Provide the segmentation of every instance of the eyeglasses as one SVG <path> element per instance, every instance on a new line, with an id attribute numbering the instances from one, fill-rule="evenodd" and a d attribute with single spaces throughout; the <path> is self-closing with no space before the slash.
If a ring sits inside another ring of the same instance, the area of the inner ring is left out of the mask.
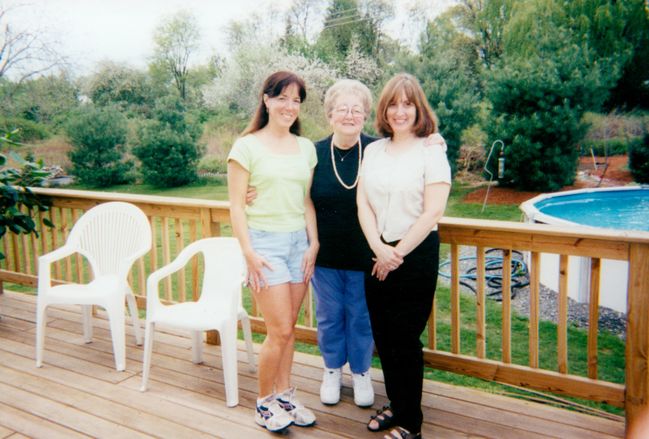
<path id="1" fill-rule="evenodd" d="M 350 108 L 347 106 L 341 106 L 334 109 L 334 113 L 339 117 L 343 117 L 347 116 L 347 114 L 351 112 L 352 117 L 357 119 L 362 118 L 366 115 L 362 108 L 358 106 L 354 106 Z"/>

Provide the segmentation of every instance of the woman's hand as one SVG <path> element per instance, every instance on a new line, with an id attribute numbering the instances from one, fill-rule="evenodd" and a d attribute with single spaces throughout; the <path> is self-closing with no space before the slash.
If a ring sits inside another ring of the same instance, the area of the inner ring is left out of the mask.
<path id="1" fill-rule="evenodd" d="M 263 273 L 263 268 L 265 267 L 272 271 L 273 269 L 268 261 L 256 252 L 252 252 L 245 255 L 248 272 L 248 286 L 256 293 L 260 292 L 261 289 L 267 286 L 265 275 Z"/>
<path id="2" fill-rule="evenodd" d="M 379 280 L 384 280 L 389 272 L 397 269 L 403 262 L 403 255 L 393 247 L 382 243 L 375 251 L 375 256 L 373 259 L 375 263 L 372 270 L 371 275 L 376 275 Z"/>
<path id="3" fill-rule="evenodd" d="M 315 263 L 317 254 L 319 249 L 319 245 L 315 244 L 311 244 L 305 252 L 303 257 L 302 266 L 302 270 L 304 274 L 304 283 L 307 284 L 309 283 L 312 276 L 313 276 Z"/>
<path id="4" fill-rule="evenodd" d="M 252 186 L 248 186 L 247 189 L 245 201 L 246 205 L 252 205 L 252 204 L 257 197 L 256 187 Z"/>
<path id="5" fill-rule="evenodd" d="M 444 138 L 438 133 L 433 133 L 427 137 L 424 142 L 424 146 L 429 147 L 436 146 L 438 146 L 442 147 L 443 151 L 446 152 L 447 150 L 447 145 Z"/>

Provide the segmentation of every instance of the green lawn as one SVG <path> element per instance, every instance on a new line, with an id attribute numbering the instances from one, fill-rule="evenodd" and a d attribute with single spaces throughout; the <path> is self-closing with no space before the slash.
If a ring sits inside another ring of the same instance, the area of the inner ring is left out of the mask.
<path id="1" fill-rule="evenodd" d="M 133 185 L 119 185 L 106 188 L 95 188 L 82 185 L 73 185 L 66 187 L 72 189 L 98 191 L 163 196 L 215 200 L 228 200 L 227 187 L 225 184 L 225 178 L 201 178 L 196 182 L 187 186 L 172 188 L 157 188 L 147 184 Z"/>
<path id="2" fill-rule="evenodd" d="M 445 215 L 450 216 L 519 221 L 521 216 L 517 205 L 488 205 L 483 213 L 481 203 L 465 203 L 461 200 L 472 188 L 455 183 L 451 194 Z M 227 200 L 227 189 L 222 180 L 203 180 L 185 187 L 169 189 L 159 189 L 146 185 L 116 186 L 104 190 L 108 191 L 218 200 Z M 598 344 L 599 348 L 598 369 L 600 378 L 618 383 L 624 383 L 624 342 L 616 336 L 603 331 L 599 336 Z M 475 353 L 475 297 L 464 293 L 461 297 L 461 353 L 470 355 Z M 450 350 L 450 289 L 440 284 L 437 290 L 437 345 L 439 350 Z M 586 376 L 587 365 L 586 358 L 587 332 L 582 329 L 570 326 L 568 335 L 569 347 L 569 373 Z M 489 300 L 486 309 L 487 333 L 487 358 L 500 360 L 501 349 L 501 303 Z M 509 387 L 475 378 L 427 368 L 425 373 L 427 378 L 455 384 L 479 388 L 491 392 L 519 392 Z M 512 311 L 512 363 L 526 365 L 528 358 L 528 318 Z M 540 367 L 551 370 L 557 370 L 556 357 L 557 326 L 550 322 L 542 321 L 540 325 L 540 336 L 539 351 Z M 621 409 L 588 401 L 579 401 L 579 403 L 618 414 L 624 413 Z M 297 347 L 300 351 L 320 354 L 317 346 L 299 343 Z M 6 285 L 9 290 L 32 291 L 34 290 L 16 285 Z M 250 294 L 246 291 L 243 304 L 250 310 Z M 262 342 L 264 335 L 254 334 L 255 341 Z M 372 365 L 380 368 L 380 361 L 376 357 Z M 427 331 L 422 336 L 422 342 L 427 345 Z M 76 185 L 75 189 L 91 189 Z"/>

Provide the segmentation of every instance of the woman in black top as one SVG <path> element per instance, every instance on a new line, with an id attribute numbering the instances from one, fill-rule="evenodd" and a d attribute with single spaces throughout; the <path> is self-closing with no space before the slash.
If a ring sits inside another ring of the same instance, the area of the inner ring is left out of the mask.
<path id="1" fill-rule="evenodd" d="M 352 373 L 355 403 L 360 406 L 371 406 L 375 400 L 369 372 L 373 350 L 373 338 L 364 293 L 364 270 L 371 268 L 371 253 L 358 222 L 356 203 L 356 187 L 363 149 L 375 139 L 360 132 L 371 109 L 372 100 L 370 90 L 359 81 L 344 79 L 337 82 L 326 92 L 324 104 L 325 112 L 333 131 L 331 136 L 316 142 L 318 161 L 314 174 L 311 195 L 316 211 L 319 238 L 321 243 L 312 280 L 316 299 L 316 316 L 318 327 L 318 342 L 325 364 L 323 379 L 320 391 L 321 401 L 326 404 L 335 404 L 339 401 L 343 366 L 348 362 Z"/>

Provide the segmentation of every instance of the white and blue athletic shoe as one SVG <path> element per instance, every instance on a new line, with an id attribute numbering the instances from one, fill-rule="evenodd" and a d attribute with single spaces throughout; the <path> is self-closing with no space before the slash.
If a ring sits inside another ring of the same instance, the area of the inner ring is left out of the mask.
<path id="1" fill-rule="evenodd" d="M 282 432 L 293 424 L 293 419 L 291 415 L 286 412 L 273 394 L 272 398 L 268 398 L 260 403 L 257 403 L 256 408 L 255 420 L 257 424 L 272 432 Z"/>
<path id="2" fill-rule="evenodd" d="M 276 400 L 283 409 L 292 418 L 293 422 L 296 426 L 305 427 L 313 426 L 316 422 L 316 418 L 313 412 L 305 407 L 301 402 L 299 402 L 295 396 L 295 388 L 291 387 L 283 392 L 276 395 Z"/>

